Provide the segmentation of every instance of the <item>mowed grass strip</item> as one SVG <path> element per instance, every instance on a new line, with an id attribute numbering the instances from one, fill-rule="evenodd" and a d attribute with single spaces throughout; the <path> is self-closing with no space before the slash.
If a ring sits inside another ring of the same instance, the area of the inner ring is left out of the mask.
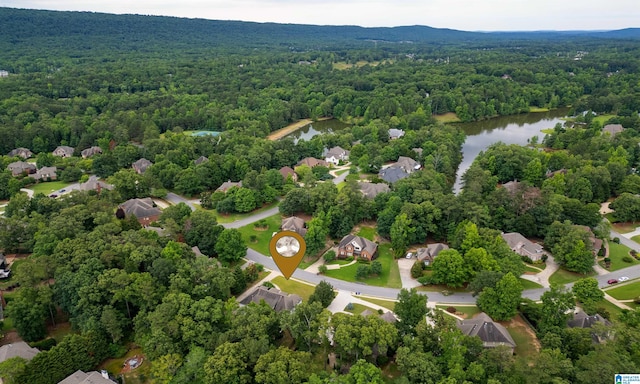
<path id="1" fill-rule="evenodd" d="M 272 283 L 278 287 L 281 291 L 286 292 L 291 294 L 295 294 L 299 296 L 306 302 L 313 293 L 315 289 L 315 287 L 292 279 L 288 280 L 281 276 L 279 276 L 271 280 Z"/>
<path id="2" fill-rule="evenodd" d="M 349 310 L 345 307 L 344 311 L 351 313 L 355 315 L 359 315 L 366 310 L 370 310 L 371 311 L 376 315 L 377 315 L 378 311 L 374 309 L 358 303 L 352 303 L 354 309 L 350 310 Z"/>
<path id="3" fill-rule="evenodd" d="M 519 280 L 524 290 L 535 289 L 539 288 L 543 288 L 543 286 L 535 282 L 528 280 L 524 279 L 520 277 Z"/>
<path id="4" fill-rule="evenodd" d="M 582 278 L 590 277 L 595 275 L 594 271 L 587 274 L 581 274 L 569 271 L 563 268 L 559 268 L 554 274 L 552 274 L 549 280 L 550 284 L 558 284 L 562 285 L 567 284 L 573 282 Z"/>
<path id="5" fill-rule="evenodd" d="M 639 263 L 639 262 L 629 254 L 630 248 L 622 244 L 618 244 L 611 241 L 609 243 L 609 250 L 610 248 L 609 256 L 611 260 L 611 266 L 607 269 L 610 271 L 614 271 L 635 265 Z M 623 261 L 624 256 L 628 256 L 631 260 L 631 262 L 627 262 Z M 603 265 L 604 263 L 600 264 Z"/>
<path id="6" fill-rule="evenodd" d="M 636 281 L 638 282 L 629 283 L 605 290 L 606 293 L 618 300 L 630 300 L 640 296 L 640 281 Z"/>
<path id="7" fill-rule="evenodd" d="M 380 261 L 382 268 L 382 273 L 377 276 L 373 276 L 360 280 L 356 280 L 356 271 L 359 265 L 370 263 L 365 262 L 358 262 L 352 265 L 336 270 L 330 270 L 326 272 L 326 276 L 352 282 L 361 282 L 369 285 L 396 288 L 401 288 L 401 283 L 398 265 L 394 259 L 390 250 L 391 245 L 388 243 L 378 245 L 378 252 L 379 256 L 376 260 Z"/>
<path id="8" fill-rule="evenodd" d="M 380 299 L 376 298 L 364 297 L 358 296 L 359 299 L 378 305 L 387 309 L 391 311 L 394 311 L 396 303 L 395 301 Z"/>
<path id="9" fill-rule="evenodd" d="M 44 182 L 38 183 L 27 188 L 33 190 L 35 194 L 40 193 L 47 195 L 54 192 L 65 188 L 71 184 L 66 182 L 60 181 L 53 181 L 49 182 Z"/>
<path id="10" fill-rule="evenodd" d="M 270 256 L 269 247 L 269 243 L 272 237 L 272 233 L 280 230 L 282 219 L 280 214 L 277 214 L 264 219 L 267 226 L 266 228 L 262 227 L 255 227 L 255 223 L 239 228 L 243 239 L 246 243 L 248 247 L 266 256 Z M 252 236 L 256 237 L 256 241 L 251 241 Z"/>

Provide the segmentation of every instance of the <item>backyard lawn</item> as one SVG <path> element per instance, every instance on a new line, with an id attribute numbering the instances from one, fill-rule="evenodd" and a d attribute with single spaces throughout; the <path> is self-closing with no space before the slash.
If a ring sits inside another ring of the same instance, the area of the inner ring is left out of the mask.
<path id="1" fill-rule="evenodd" d="M 621 313 L 622 309 L 614 304 L 610 302 L 605 299 L 603 299 L 594 306 L 597 308 L 603 308 L 610 313 L 610 320 L 616 321 Z"/>
<path id="2" fill-rule="evenodd" d="M 218 223 L 228 223 L 236 221 L 242 219 L 246 218 L 255 214 L 278 206 L 280 202 L 276 200 L 276 202 L 266 205 L 260 208 L 250 212 L 246 213 L 221 214 L 216 211 L 214 211 Z"/>
<path id="3" fill-rule="evenodd" d="M 98 368 L 107 370 L 112 375 L 115 377 L 120 377 L 120 371 L 121 371 L 125 361 L 137 355 L 143 355 L 142 348 L 136 348 L 128 351 L 124 357 L 115 359 L 109 359 L 102 363 Z M 148 360 L 145 358 L 142 364 L 136 369 L 130 372 L 123 374 L 127 384 L 143 384 L 148 383 L 148 377 L 150 376 L 151 366 Z"/>
<path id="4" fill-rule="evenodd" d="M 53 181 L 49 182 L 44 182 L 38 183 L 29 187 L 29 189 L 33 190 L 34 194 L 41 193 L 47 195 L 53 192 L 64 188 L 71 184 L 66 182 L 60 181 Z"/>
<path id="5" fill-rule="evenodd" d="M 534 333 L 524 321 L 518 315 L 505 325 L 509 333 L 516 344 L 515 355 L 528 359 L 538 353 L 538 349 L 535 347 L 538 343 Z"/>
<path id="6" fill-rule="evenodd" d="M 337 270 L 330 270 L 326 272 L 326 276 L 352 282 L 361 282 L 369 285 L 380 286 L 395 288 L 401 288 L 401 283 L 398 265 L 394 259 L 390 250 L 391 245 L 388 243 L 378 245 L 378 256 L 377 260 L 382 264 L 382 273 L 378 276 L 373 276 L 360 280 L 356 280 L 356 271 L 359 265 L 369 264 L 365 262 L 359 262 L 347 267 L 341 268 Z"/>
<path id="7" fill-rule="evenodd" d="M 555 273 L 550 276 L 549 282 L 552 284 L 558 284 L 562 285 L 567 284 L 573 282 L 582 278 L 593 276 L 595 275 L 595 271 L 591 272 L 587 274 L 580 274 L 576 273 L 560 268 Z"/>
<path id="8" fill-rule="evenodd" d="M 271 280 L 271 282 L 284 292 L 295 294 L 301 297 L 304 301 L 308 301 L 309 297 L 314 293 L 315 287 L 310 285 L 293 280 L 288 280 L 281 276 L 279 276 Z"/>
<path id="9" fill-rule="evenodd" d="M 376 228 L 374 227 L 366 226 L 362 226 L 360 230 L 355 235 L 360 236 L 372 241 L 374 241 L 374 239 L 376 232 Z"/>
<path id="10" fill-rule="evenodd" d="M 267 226 L 267 228 L 253 226 L 255 223 L 239 228 L 243 239 L 246 243 L 248 247 L 266 256 L 270 256 L 269 247 L 269 243 L 272 237 L 273 232 L 276 232 L 280 230 L 282 220 L 280 214 L 277 214 L 264 219 Z M 256 240 L 251 242 L 251 236 L 256 236 Z"/>
<path id="11" fill-rule="evenodd" d="M 615 243 L 612 241 L 609 242 L 610 251 L 609 256 L 611 259 L 611 267 L 607 270 L 613 271 L 632 266 L 639 263 L 639 262 L 629 255 L 630 248 L 624 245 Z M 631 259 L 631 263 L 624 262 L 623 258 L 628 255 Z M 604 262 L 601 262 L 601 266 L 604 266 Z"/>
<path id="12" fill-rule="evenodd" d="M 605 292 L 616 299 L 621 300 L 630 300 L 636 297 L 640 296 L 640 281 L 635 282 L 619 286 L 605 290 Z"/>

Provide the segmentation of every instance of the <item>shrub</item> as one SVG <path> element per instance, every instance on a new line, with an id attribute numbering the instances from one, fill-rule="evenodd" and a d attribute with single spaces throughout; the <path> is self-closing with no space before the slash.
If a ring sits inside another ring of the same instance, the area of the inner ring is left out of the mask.
<path id="1" fill-rule="evenodd" d="M 622 258 L 622 261 L 626 263 L 631 263 L 633 262 L 633 258 L 632 257 L 627 255 Z"/>
<path id="2" fill-rule="evenodd" d="M 618 237 L 614 237 L 612 240 L 613 242 L 618 244 L 620 243 L 620 239 Z"/>
<path id="3" fill-rule="evenodd" d="M 640 304 L 640 296 L 637 296 L 637 297 L 633 299 L 633 302 L 636 304 Z"/>
<path id="4" fill-rule="evenodd" d="M 274 284 L 269 281 L 264 281 L 262 285 L 268 288 L 275 288 Z"/>
<path id="5" fill-rule="evenodd" d="M 255 264 L 258 272 L 263 272 L 264 270 L 264 266 L 261 264 Z"/>
<path id="6" fill-rule="evenodd" d="M 354 307 L 353 303 L 348 303 L 346 307 L 344 308 L 347 310 L 353 310 L 354 308 Z"/>
<path id="7" fill-rule="evenodd" d="M 49 350 L 55 346 L 57 345 L 57 341 L 53 338 L 46 338 L 48 339 L 41 340 L 30 344 L 31 347 L 36 348 L 42 351 L 45 350 Z"/>
<path id="8" fill-rule="evenodd" d="M 424 267 L 424 263 L 420 261 L 415 261 L 412 267 L 411 268 L 411 276 L 414 278 L 418 278 L 422 276 L 423 274 Z"/>
<path id="9" fill-rule="evenodd" d="M 330 250 L 324 254 L 323 258 L 326 263 L 330 262 L 336 259 L 336 252 L 332 250 Z"/>
<path id="10" fill-rule="evenodd" d="M 607 257 L 602 260 L 606 263 L 610 263 L 611 261 L 612 260 L 608 257 Z"/>
<path id="11" fill-rule="evenodd" d="M 257 235 L 250 235 L 250 242 L 254 243 L 257 242 Z"/>
<path id="12" fill-rule="evenodd" d="M 379 315 L 385 314 L 383 313 L 385 312 L 381 309 L 378 309 L 378 311 L 377 311 Z"/>
<path id="13" fill-rule="evenodd" d="M 429 276 L 423 276 L 419 278 L 416 280 L 422 284 L 422 285 L 426 286 L 431 284 L 431 277 Z"/>
<path id="14" fill-rule="evenodd" d="M 541 260 L 543 263 L 547 261 L 548 257 L 548 255 L 547 254 L 543 254 L 543 257 L 542 255 Z"/>
<path id="15" fill-rule="evenodd" d="M 452 306 L 446 308 L 446 310 L 447 312 L 452 313 L 456 313 L 457 311 L 455 307 L 450 307 Z"/>
<path id="16" fill-rule="evenodd" d="M 320 274 L 325 274 L 327 271 L 328 270 L 326 265 L 320 265 L 318 269 Z"/>

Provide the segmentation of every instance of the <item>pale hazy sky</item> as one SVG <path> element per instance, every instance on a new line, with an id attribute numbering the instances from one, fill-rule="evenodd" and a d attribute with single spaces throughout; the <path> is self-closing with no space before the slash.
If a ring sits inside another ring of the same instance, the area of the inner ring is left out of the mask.
<path id="1" fill-rule="evenodd" d="M 635 0 L 413 0 L 0 0 L 0 6 L 6 7 L 57 10 L 67 10 L 173 16 L 195 18 L 305 24 L 379 26 L 422 25 L 471 31 L 522 30 L 603 30 L 640 27 L 640 2 Z"/>

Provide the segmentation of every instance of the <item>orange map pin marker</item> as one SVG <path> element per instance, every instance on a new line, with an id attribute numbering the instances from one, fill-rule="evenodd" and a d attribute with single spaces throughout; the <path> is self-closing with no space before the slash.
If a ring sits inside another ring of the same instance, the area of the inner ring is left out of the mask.
<path id="1" fill-rule="evenodd" d="M 303 237 L 298 233 L 291 231 L 280 231 L 271 238 L 269 245 L 271 256 L 285 278 L 288 280 L 295 271 L 302 260 L 306 250 L 306 244 Z"/>

